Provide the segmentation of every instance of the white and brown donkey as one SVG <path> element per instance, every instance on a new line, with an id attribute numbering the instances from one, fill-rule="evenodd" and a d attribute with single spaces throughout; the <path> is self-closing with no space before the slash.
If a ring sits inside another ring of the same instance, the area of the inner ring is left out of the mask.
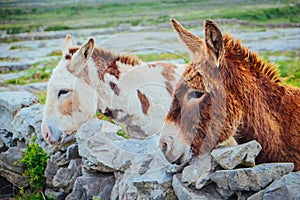
<path id="1" fill-rule="evenodd" d="M 74 42 L 71 35 L 67 35 L 62 48 L 62 58 L 53 72 L 48 84 L 46 102 L 42 124 L 42 131 L 46 140 L 51 144 L 55 145 L 59 145 L 65 137 L 73 133 L 86 121 L 94 117 L 97 109 L 103 112 L 109 112 L 117 122 L 124 124 L 129 135 L 136 138 L 142 138 L 159 132 L 164 122 L 164 118 L 171 103 L 173 90 L 186 67 L 165 63 L 147 64 L 143 63 L 135 57 L 127 55 L 117 55 L 107 50 L 100 48 L 95 48 L 93 38 L 79 48 L 74 46 Z"/>

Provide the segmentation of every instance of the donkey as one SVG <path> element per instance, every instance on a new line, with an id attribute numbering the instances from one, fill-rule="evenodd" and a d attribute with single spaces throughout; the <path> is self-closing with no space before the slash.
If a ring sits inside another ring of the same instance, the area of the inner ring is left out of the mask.
<path id="1" fill-rule="evenodd" d="M 156 63 L 148 64 L 141 62 L 138 58 L 128 55 L 117 55 L 106 49 L 94 47 L 94 41 L 92 38 L 86 43 L 79 48 L 74 46 L 74 41 L 71 35 L 67 35 L 64 42 L 62 50 L 62 58 L 54 70 L 48 83 L 46 102 L 42 123 L 42 131 L 46 140 L 51 144 L 58 146 L 68 136 L 77 130 L 81 124 L 94 117 L 97 109 L 104 113 L 110 114 L 117 122 L 126 125 L 126 129 L 129 135 L 135 138 L 142 138 L 159 132 L 164 123 L 164 119 L 172 100 L 172 93 L 183 72 L 186 67 L 179 67 L 173 64 L 163 63 Z"/>
<path id="2" fill-rule="evenodd" d="M 238 143 L 244 143 L 256 139 L 262 146 L 262 150 L 256 159 L 256 163 L 271 162 L 295 162 L 295 170 L 300 170 L 300 88 L 284 85 L 275 64 L 263 61 L 259 58 L 257 54 L 242 46 L 241 41 L 235 39 L 228 33 L 223 35 L 216 23 L 210 20 L 204 21 L 204 41 L 187 30 L 175 20 L 171 19 L 172 26 L 192 54 L 192 58 L 176 88 L 170 108 L 165 120 L 165 125 L 161 132 L 160 146 L 169 161 L 173 163 L 183 163 L 187 153 L 198 155 L 207 153 L 221 143 L 233 136 Z"/>

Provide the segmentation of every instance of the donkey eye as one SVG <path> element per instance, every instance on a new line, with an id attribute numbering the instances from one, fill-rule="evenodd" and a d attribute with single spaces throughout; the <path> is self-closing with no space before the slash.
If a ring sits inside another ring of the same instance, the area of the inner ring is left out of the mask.
<path id="1" fill-rule="evenodd" d="M 66 94 L 70 91 L 66 90 L 60 90 L 58 93 L 58 98 L 62 95 Z"/>
<path id="2" fill-rule="evenodd" d="M 198 91 L 191 91 L 190 93 L 189 91 L 188 98 L 187 96 L 188 100 L 195 98 L 196 99 L 197 99 L 201 97 L 203 97 L 201 96 L 205 93 Z"/>

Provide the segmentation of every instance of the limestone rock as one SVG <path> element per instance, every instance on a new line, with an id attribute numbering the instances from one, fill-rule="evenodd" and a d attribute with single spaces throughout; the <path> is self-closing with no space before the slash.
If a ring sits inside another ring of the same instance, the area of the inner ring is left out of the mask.
<path id="1" fill-rule="evenodd" d="M 1 112 L 0 119 L 0 127 L 9 131 L 10 131 L 11 126 L 11 122 L 12 122 L 14 117 L 22 108 L 31 106 L 32 105 L 38 103 L 39 99 L 28 92 L 22 91 L 14 91 L 12 92 L 0 92 L 0 114 Z"/>
<path id="2" fill-rule="evenodd" d="M 223 199 L 218 193 L 215 189 L 216 186 L 212 185 L 209 185 L 200 190 L 195 190 L 190 188 L 186 186 L 181 182 L 182 174 L 178 174 L 180 173 L 176 174 L 173 177 L 172 185 L 176 194 L 177 198 L 180 200 L 196 200 L 194 199 L 201 200 L 221 199 Z"/>
<path id="3" fill-rule="evenodd" d="M 50 199 L 61 200 L 65 200 L 66 196 L 65 192 L 63 190 L 59 191 L 55 191 L 51 189 L 47 189 L 46 188 L 45 193 L 46 196 L 52 198 Z"/>
<path id="4" fill-rule="evenodd" d="M 56 161 L 52 159 L 51 160 L 51 156 L 50 159 L 48 159 L 45 171 L 46 182 L 47 186 L 53 187 L 51 186 L 53 186 L 52 181 L 59 168 L 59 167 Z"/>
<path id="5" fill-rule="evenodd" d="M 142 174 L 127 172 L 117 175 L 117 180 L 115 185 L 112 191 L 111 198 L 112 200 L 123 199 L 177 199 L 171 186 L 172 175 L 168 174 L 161 170 L 153 171 Z"/>
<path id="6" fill-rule="evenodd" d="M 216 190 L 220 195 L 226 199 L 228 199 L 235 194 L 235 192 L 231 190 L 225 189 L 218 187 L 217 186 Z"/>
<path id="7" fill-rule="evenodd" d="M 263 200 L 263 196 L 265 192 L 265 188 L 264 190 L 262 190 L 250 196 L 247 200 Z"/>
<path id="8" fill-rule="evenodd" d="M 33 135 L 37 135 L 39 139 L 35 142 L 40 144 L 42 142 L 38 140 L 43 140 L 43 138 L 41 134 L 41 124 L 43 116 L 43 112 L 44 106 L 40 104 L 36 104 L 22 109 L 15 115 L 14 120 L 10 123 L 12 124 L 11 129 L 13 133 L 13 138 L 25 139 L 27 143 L 27 145 L 30 141 L 30 140 Z"/>
<path id="9" fill-rule="evenodd" d="M 76 200 L 78 199 L 83 200 L 87 200 L 95 198 L 98 198 L 102 200 L 109 200 L 110 198 L 111 191 L 115 182 L 115 180 L 114 175 L 110 174 L 108 174 L 104 175 L 104 174 L 91 173 L 80 177 L 76 179 L 76 181 L 74 185 L 72 193 L 69 194 L 66 198 L 66 200 Z"/>
<path id="10" fill-rule="evenodd" d="M 112 199 L 130 199 L 134 197 L 142 198 L 159 199 L 164 198 L 172 194 L 171 182 L 172 176 L 166 171 L 172 169 L 173 169 L 159 148 L 159 135 L 153 135 L 143 140 L 131 139 L 126 139 L 115 134 L 121 128 L 109 122 L 93 119 L 82 125 L 77 132 L 77 140 L 79 148 L 79 154 L 84 160 L 84 168 L 89 171 L 103 170 L 103 166 L 107 166 L 106 170 L 112 169 L 115 171 L 125 172 L 118 177 L 111 196 Z"/>
<path id="11" fill-rule="evenodd" d="M 236 167 L 237 165 L 241 164 L 246 166 L 253 167 L 255 164 L 255 159 L 257 155 L 258 155 L 262 148 L 260 144 L 256 141 L 255 140 L 247 143 L 235 146 L 223 146 L 213 150 L 211 154 L 214 159 L 222 168 L 227 169 L 232 169 Z"/>
<path id="12" fill-rule="evenodd" d="M 8 147 L 15 146 L 16 146 L 16 143 L 13 143 L 13 141 L 12 136 L 13 138 L 13 133 L 9 132 L 8 131 L 4 129 L 0 129 L 0 141 L 2 141 L 4 146 L 8 148 Z"/>
<path id="13" fill-rule="evenodd" d="M 17 161 L 21 160 L 24 154 L 25 149 L 22 149 L 18 147 L 11 147 L 5 152 L 0 154 L 0 175 L 5 178 L 10 182 L 15 185 L 19 187 L 25 187 L 29 185 L 29 182 L 28 177 L 23 177 L 22 174 L 23 173 L 25 169 L 24 165 L 20 165 L 16 163 Z"/>
<path id="14" fill-rule="evenodd" d="M 127 170 L 130 168 L 136 173 L 142 174 L 149 170 L 151 171 L 160 170 L 168 167 L 171 165 L 160 150 L 159 145 L 159 135 L 154 135 L 149 137 L 144 140 L 130 139 L 126 139 L 116 134 L 120 127 L 107 121 L 103 121 L 96 119 L 92 119 L 81 126 L 76 135 L 79 149 L 79 155 L 85 159 L 87 159 L 88 167 L 103 165 L 103 164 L 114 170 L 123 171 Z"/>
<path id="15" fill-rule="evenodd" d="M 55 175 L 53 179 L 53 186 L 57 188 L 63 188 L 66 193 L 69 193 L 73 187 L 75 181 L 77 177 L 81 176 L 81 163 L 82 163 L 80 159 L 75 159 L 77 160 L 71 160 L 67 168 L 60 168 Z"/>
<path id="16" fill-rule="evenodd" d="M 66 159 L 68 159 L 68 160 L 80 158 L 78 150 L 78 145 L 79 144 L 75 143 L 71 145 L 67 148 L 66 155 Z"/>
<path id="17" fill-rule="evenodd" d="M 208 154 L 203 157 L 194 157 L 190 162 L 188 166 L 183 169 L 182 174 L 182 182 L 189 184 L 187 185 L 193 184 L 198 189 L 200 189 L 208 183 L 210 174 L 215 168 L 217 165 L 215 161 L 213 160 L 209 154 Z"/>
<path id="18" fill-rule="evenodd" d="M 294 163 L 268 163 L 264 164 L 258 165 L 252 168 L 244 168 L 233 170 L 220 170 L 215 172 L 211 174 L 210 179 L 216 183 L 220 188 L 227 189 L 235 191 L 258 191 L 263 189 L 269 184 L 276 179 L 292 171 L 294 167 Z"/>
<path id="19" fill-rule="evenodd" d="M 271 185 L 266 188 L 263 195 L 263 200 L 275 200 L 284 199 L 289 200 L 300 199 L 300 172 L 292 172 L 286 175 L 285 175 L 279 179 L 274 181 Z"/>
<path id="20" fill-rule="evenodd" d="M 0 176 L 0 199 L 4 199 L 2 200 L 9 199 L 14 195 L 15 187 L 15 186 L 4 178 L 5 177 Z"/>
<path id="21" fill-rule="evenodd" d="M 66 153 L 65 153 L 58 151 L 55 154 L 51 155 L 47 162 L 46 168 L 45 171 L 46 182 L 48 187 L 54 187 L 53 184 L 53 179 L 57 172 L 60 168 L 66 168 L 69 164 L 70 160 L 67 160 L 66 157 Z"/>

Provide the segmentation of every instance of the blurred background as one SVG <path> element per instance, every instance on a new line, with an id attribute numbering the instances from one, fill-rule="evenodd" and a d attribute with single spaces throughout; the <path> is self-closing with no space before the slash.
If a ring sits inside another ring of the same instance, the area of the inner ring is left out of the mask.
<path id="1" fill-rule="evenodd" d="M 188 62 L 189 58 L 187 50 L 178 40 L 169 23 L 169 18 L 175 18 L 191 31 L 201 37 L 203 33 L 203 20 L 211 19 L 217 22 L 223 31 L 232 33 L 236 39 L 241 38 L 244 45 L 257 52 L 264 59 L 275 62 L 279 65 L 280 72 L 287 84 L 300 87 L 300 2 L 296 0 L 248 0 L 242 1 L 238 0 L 196 1 L 191 0 L 185 1 L 176 1 L 166 0 L 162 1 L 148 0 L 139 1 L 135 0 L 124 1 L 120 0 L 108 1 L 52 0 L 39 1 L 31 0 L 16 1 L 12 0 L 0 0 L 0 90 L 27 90 L 39 96 L 40 100 L 44 103 L 46 83 L 53 69 L 61 57 L 61 47 L 66 33 L 71 33 L 75 39 L 78 46 L 89 39 L 89 37 L 94 37 L 97 45 L 114 51 L 123 54 L 131 53 L 136 55 L 146 62 L 160 61 L 180 63 Z"/>

